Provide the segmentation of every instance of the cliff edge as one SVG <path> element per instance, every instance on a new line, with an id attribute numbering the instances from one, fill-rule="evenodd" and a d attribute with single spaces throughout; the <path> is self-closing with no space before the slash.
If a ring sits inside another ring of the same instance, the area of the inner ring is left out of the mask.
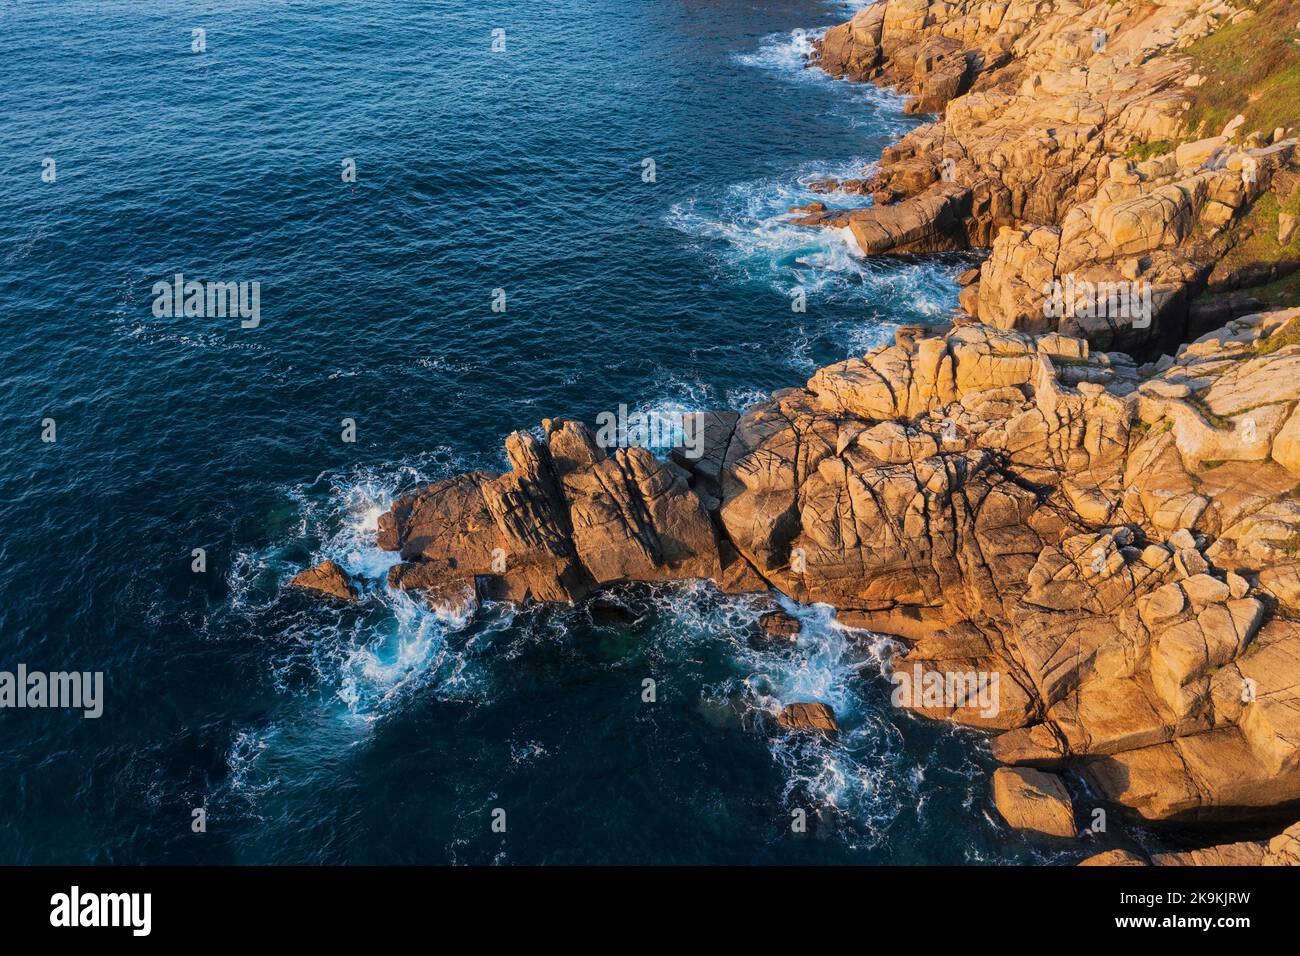
<path id="1" fill-rule="evenodd" d="M 919 675 L 998 675 L 998 707 L 976 707 L 959 695 L 915 693 L 903 703 L 921 714 L 992 730 L 994 756 L 1025 771 L 1005 786 L 1008 819 L 1022 790 L 1062 795 L 1052 775 L 1067 767 L 1097 800 L 1148 822 L 1293 821 L 1300 801 L 1300 309 L 1235 295 L 1244 286 L 1273 287 L 1292 270 L 1289 217 L 1300 160 L 1291 125 L 1252 131 L 1244 114 L 1207 131 L 1216 114 L 1198 99 L 1197 43 L 1296 5 L 1276 0 L 1258 10 L 1218 2 L 1113 3 L 882 0 L 824 34 L 813 57 L 835 75 L 892 84 L 913 96 L 910 110 L 944 115 L 893 145 L 863 179 L 826 187 L 869 198 L 853 208 L 806 208 L 795 213 L 805 225 L 848 227 L 864 256 L 989 247 L 990 255 L 961 296 L 968 313 L 945 326 L 900 328 L 893 343 L 835 364 L 743 411 L 699 416 L 697 445 L 659 458 L 642 447 L 616 447 L 581 423 L 556 418 L 507 438 L 508 472 L 465 474 L 404 495 L 379 522 L 379 546 L 401 553 L 388 584 L 462 611 L 481 599 L 575 601 L 618 581 L 708 578 L 728 593 L 779 591 L 799 601 L 832 603 L 844 623 L 900 636 L 908 646 L 893 668 Z M 1266 844 L 1238 844 L 1206 859 L 1262 857 Z M 1046 829 L 1069 830 L 1068 796 Z M 1116 288 L 1137 300 L 1098 299 L 1098 289 Z"/>

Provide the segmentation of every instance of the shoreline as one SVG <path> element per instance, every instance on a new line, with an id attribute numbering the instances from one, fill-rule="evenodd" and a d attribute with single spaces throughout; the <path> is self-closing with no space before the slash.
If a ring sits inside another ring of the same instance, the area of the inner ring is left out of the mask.
<path id="1" fill-rule="evenodd" d="M 860 248 L 876 254 L 954 251 L 987 236 L 992 250 L 962 301 L 976 313 L 947 328 L 902 327 L 891 344 L 818 370 L 803 387 L 783 389 L 741 413 L 715 412 L 703 417 L 704 454 L 659 460 L 643 448 L 606 448 L 584 424 L 543 420 L 543 438 L 517 431 L 505 441 L 510 471 L 461 475 L 403 497 L 379 521 L 379 546 L 402 554 L 388 586 L 420 592 L 434 606 L 471 610 L 478 599 L 575 602 L 615 583 L 709 578 L 725 593 L 781 593 L 803 604 L 830 603 L 844 624 L 898 636 L 910 646 L 899 664 L 935 672 L 1001 674 L 1004 695 L 996 716 L 970 717 L 961 706 L 912 706 L 920 714 L 994 731 L 996 805 L 1012 826 L 1059 840 L 1093 809 L 1118 808 L 1145 824 L 1228 826 L 1286 814 L 1300 794 L 1300 757 L 1291 735 L 1300 657 L 1300 574 L 1286 549 L 1266 544 L 1300 533 L 1300 511 L 1288 501 L 1300 470 L 1300 394 L 1289 384 L 1294 346 L 1274 348 L 1300 310 L 1236 317 L 1171 355 L 1140 365 L 1126 353 L 1097 351 L 1121 342 L 1135 350 L 1192 332 L 1190 279 L 1162 297 L 1148 333 L 1136 323 L 1044 322 L 1019 252 L 1056 245 L 1058 265 L 1065 226 L 1000 222 L 998 184 L 968 183 L 923 148 L 949 116 L 899 139 L 861 188 L 882 202 L 847 215 Z M 926 2 L 886 0 L 829 29 L 817 48 L 824 65 L 828 44 L 863 76 L 900 56 L 927 64 L 916 87 L 925 106 L 998 91 L 980 80 L 1019 63 L 1014 56 L 972 78 L 968 51 L 890 46 L 888 25 L 912 23 Z M 1149 238 L 1144 219 L 1172 173 L 1111 162 L 1097 192 L 1110 188 L 1140 242 Z M 1119 277 L 1133 258 L 1158 290 L 1171 283 L 1176 244 L 1105 260 Z M 1077 806 L 1055 771 L 1079 773 L 1097 799 Z M 1225 162 L 1201 178 L 1205 195 L 1241 173 Z M 1270 152 L 1269 177 L 1294 161 L 1294 145 Z M 788 727 L 821 730 L 827 716 L 799 711 Z M 1025 812 L 1036 803 L 1052 807 L 1056 820 Z M 1232 853 L 1282 854 L 1283 846 Z"/>

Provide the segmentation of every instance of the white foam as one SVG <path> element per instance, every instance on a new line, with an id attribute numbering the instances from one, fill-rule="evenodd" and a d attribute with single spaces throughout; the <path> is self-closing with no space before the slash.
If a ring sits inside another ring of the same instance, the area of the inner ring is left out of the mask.
<path id="1" fill-rule="evenodd" d="M 770 34 L 762 39 L 755 50 L 734 54 L 732 59 L 738 65 L 771 73 L 786 81 L 835 89 L 838 102 L 832 107 L 835 117 L 851 127 L 869 127 L 873 132 L 900 135 L 917 122 L 902 113 L 906 98 L 893 90 L 868 83 L 852 83 L 831 76 L 818 67 L 808 65 L 813 43 L 824 35 L 825 29 L 795 29 L 788 32 Z"/>
<path id="2" fill-rule="evenodd" d="M 856 244 L 847 228 L 812 228 L 795 225 L 789 208 L 815 201 L 848 207 L 862 205 L 863 197 L 813 192 L 806 184 L 826 176 L 839 179 L 860 174 L 864 163 L 856 161 L 836 166 L 804 167 L 789 177 L 768 178 L 731 185 L 717 195 L 701 194 L 671 207 L 667 224 L 698 241 L 702 252 L 715 260 L 724 280 L 761 282 L 790 300 L 801 291 L 809 303 L 807 313 L 791 313 L 804 321 L 817 317 L 816 302 L 849 304 L 861 307 L 865 314 L 852 324 L 830 329 L 823 323 L 816 334 L 833 336 L 848 354 L 860 354 L 890 340 L 898 322 L 937 321 L 957 307 L 954 277 L 959 266 L 937 259 L 910 261 L 864 258 L 858 254 Z M 809 328 L 794 326 L 789 351 L 791 366 L 809 372 L 820 363 L 814 358 Z"/>
<path id="3" fill-rule="evenodd" d="M 273 778 L 260 778 L 259 759 L 267 748 L 265 734 L 247 730 L 237 734 L 227 755 L 227 765 L 229 772 L 228 784 L 232 791 L 246 797 L 253 797 L 272 788 L 277 781 Z"/>
<path id="4" fill-rule="evenodd" d="M 807 372 L 819 364 L 813 353 L 813 339 L 829 334 L 841 343 L 848 354 L 858 354 L 890 340 L 897 322 L 937 320 L 957 306 L 949 267 L 935 261 L 906 263 L 863 258 L 848 229 L 799 227 L 789 209 L 818 201 L 832 208 L 860 207 L 867 201 L 861 195 L 812 190 L 813 181 L 856 179 L 870 174 L 876 164 L 864 157 L 846 161 L 806 163 L 783 174 L 701 191 L 669 208 L 667 224 L 698 242 L 702 252 L 713 258 L 723 279 L 763 283 L 787 298 L 802 293 L 809 301 L 861 305 L 868 313 L 855 324 L 828 329 L 796 328 L 788 352 L 791 366 Z M 873 136 L 901 134 L 917 122 L 902 113 L 903 97 L 871 84 L 851 84 L 831 77 L 819 69 L 806 67 L 806 56 L 822 31 L 798 30 L 764 36 L 756 49 L 732 57 L 739 66 L 773 72 L 787 80 L 823 85 L 835 91 L 833 113 L 849 125 L 869 129 Z"/>
<path id="5" fill-rule="evenodd" d="M 672 206 L 667 216 L 668 224 L 688 236 L 721 245 L 722 264 L 734 277 L 767 282 L 783 295 L 792 296 L 798 289 L 810 296 L 832 287 L 841 286 L 861 273 L 861 267 L 847 230 L 807 228 L 793 224 L 789 208 L 815 201 L 849 201 L 852 197 L 814 192 L 806 184 L 816 179 L 859 175 L 864 163 L 852 162 L 835 167 L 810 167 L 790 178 L 768 178 L 732 185 L 716 197 L 698 196 Z"/>
<path id="6" fill-rule="evenodd" d="M 874 846 L 903 807 L 915 806 L 921 799 L 901 733 L 892 720 L 886 696 L 866 698 L 860 693 L 866 682 L 883 674 L 887 662 L 898 646 L 892 639 L 844 627 L 835 621 L 833 609 L 826 605 L 801 606 L 782 598 L 781 606 L 800 620 L 802 629 L 793 645 L 753 645 L 748 636 L 767 604 L 762 596 L 724 596 L 704 582 L 658 586 L 653 600 L 670 620 L 665 656 L 699 656 L 701 641 L 717 641 L 731 664 L 733 676 L 702 688 L 702 701 L 709 713 L 724 713 L 738 704 L 752 716 L 742 723 L 764 738 L 774 761 L 784 776 L 783 798 L 790 807 L 801 807 L 812 813 L 839 815 L 847 825 L 839 829 L 843 840 L 852 847 Z M 787 703 L 824 702 L 835 711 L 841 732 L 833 738 L 817 734 L 785 733 L 775 729 L 775 717 Z"/>
<path id="7" fill-rule="evenodd" d="M 825 30 L 812 30 L 796 29 L 786 33 L 773 34 L 764 38 L 756 51 L 734 54 L 734 60 L 740 65 L 788 73 L 797 71 L 797 75 L 807 74 L 812 81 L 819 81 L 827 76 L 821 71 L 806 70 L 807 58 L 812 52 L 812 42 L 824 34 Z"/>
<path id="8" fill-rule="evenodd" d="M 373 718 L 400 704 L 411 689 L 428 687 L 457 697 L 472 693 L 477 684 L 465 648 L 448 640 L 468 627 L 470 615 L 435 610 L 408 594 L 387 588 L 387 571 L 401 559 L 398 553 L 380 550 L 376 543 L 377 522 L 398 494 L 442 477 L 468 470 L 472 465 L 441 448 L 415 459 L 320 475 L 316 479 L 285 490 L 285 499 L 295 507 L 297 520 L 283 537 L 260 549 L 240 552 L 232 564 L 230 610 L 259 622 L 271 615 L 279 632 L 278 655 L 270 662 L 276 687 L 284 693 L 316 699 L 323 695 L 340 703 L 340 716 Z M 352 577 L 362 595 L 358 604 L 342 606 L 329 602 L 302 602 L 287 595 L 288 580 L 305 566 L 331 558 Z M 311 551 L 309 560 L 302 560 L 304 545 Z"/>

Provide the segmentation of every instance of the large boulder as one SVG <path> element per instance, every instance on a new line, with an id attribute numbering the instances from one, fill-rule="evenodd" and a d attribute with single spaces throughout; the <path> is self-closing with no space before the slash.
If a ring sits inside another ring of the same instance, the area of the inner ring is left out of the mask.
<path id="1" fill-rule="evenodd" d="M 1300 403 L 1290 371 L 1294 349 L 1265 347 L 1289 315 L 1245 316 L 1147 367 L 1057 332 L 1038 335 L 980 325 L 901 330 L 894 343 L 818 371 L 803 388 L 786 389 L 736 415 L 711 416 L 706 455 L 671 454 L 666 463 L 643 449 L 604 449 L 587 428 L 568 422 L 544 422 L 543 439 L 512 437 L 507 475 L 470 474 L 401 498 L 381 523 L 381 543 L 403 554 L 389 581 L 451 611 L 471 595 L 566 601 L 618 580 L 709 578 L 738 593 L 776 589 L 801 602 L 829 602 L 844 623 L 900 636 L 909 644 L 893 666 L 939 688 L 898 701 L 919 715 L 999 731 L 992 752 L 1017 768 L 1078 768 L 1099 798 L 1147 820 L 1220 821 L 1300 800 L 1300 629 L 1284 615 L 1300 610 L 1300 510 L 1294 476 L 1269 453 Z M 782 724 L 828 731 L 835 717 L 824 705 L 800 704 L 786 712 Z M 772 612 L 760 627 L 787 641 L 798 621 Z M 969 687 L 990 689 L 972 705 Z"/>
<path id="2" fill-rule="evenodd" d="M 358 597 L 357 590 L 342 567 L 332 560 L 327 560 L 314 567 L 303 571 L 294 576 L 290 582 L 291 586 L 320 593 L 347 602 L 355 602 Z"/>
<path id="3" fill-rule="evenodd" d="M 847 223 L 860 252 L 867 256 L 887 254 L 918 253 L 961 250 L 969 246 L 964 226 L 964 220 L 970 209 L 971 193 L 968 187 L 946 182 L 937 184 L 922 194 L 897 204 L 870 208 L 859 211 L 847 218 Z"/>
<path id="4" fill-rule="evenodd" d="M 998 812 L 1011 827 L 1037 839 L 1050 840 L 1066 840 L 1077 836 L 1073 807 L 1068 792 L 1058 776 L 1026 767 L 1004 767 L 995 771 L 992 782 L 993 799 Z"/>
<path id="5" fill-rule="evenodd" d="M 800 702 L 786 705 L 779 714 L 777 720 L 780 726 L 789 730 L 818 732 L 829 735 L 835 735 L 838 731 L 838 725 L 833 711 L 827 704 L 815 702 Z"/>
<path id="6" fill-rule="evenodd" d="M 800 620 L 781 610 L 772 610 L 761 615 L 758 621 L 758 625 L 763 637 L 763 643 L 774 644 L 790 644 L 794 643 L 801 628 Z"/>

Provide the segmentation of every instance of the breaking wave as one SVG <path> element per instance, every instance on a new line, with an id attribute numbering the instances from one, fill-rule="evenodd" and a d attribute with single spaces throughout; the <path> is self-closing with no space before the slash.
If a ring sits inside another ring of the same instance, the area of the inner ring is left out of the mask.
<path id="1" fill-rule="evenodd" d="M 298 788 L 302 779 L 283 773 L 284 762 L 304 761 L 300 774 L 314 773 L 308 757 L 329 759 L 366 737 L 374 725 L 419 697 L 476 702 L 488 692 L 488 672 L 481 655 L 494 633 L 509 623 L 510 614 L 487 609 L 471 632 L 470 617 L 433 610 L 409 594 L 387 588 L 387 572 L 401 558 L 376 546 L 377 521 L 399 493 L 468 469 L 473 465 L 442 447 L 415 460 L 363 467 L 339 474 L 327 474 L 285 490 L 284 532 L 273 544 L 239 553 L 228 574 L 229 608 L 249 632 L 267 635 L 269 683 L 280 701 L 274 717 L 237 730 L 227 755 L 229 791 L 252 802 L 285 783 Z M 349 573 L 359 593 L 359 601 L 344 605 L 294 593 L 288 582 L 298 571 L 329 558 Z"/>
<path id="2" fill-rule="evenodd" d="M 474 466 L 441 448 L 420 459 L 325 475 L 286 491 L 291 526 L 276 544 L 242 553 L 230 572 L 231 606 L 254 626 L 279 635 L 271 666 L 275 691 L 301 701 L 300 713 L 239 731 L 229 747 L 232 789 L 251 800 L 279 785 L 283 776 L 268 758 L 282 750 L 298 754 L 306 734 L 320 735 L 322 717 L 334 728 L 323 736 L 351 746 L 373 723 L 417 696 L 470 703 L 491 701 L 495 676 L 545 643 L 571 647 L 593 622 L 582 608 L 556 613 L 489 605 L 473 616 L 435 612 L 413 596 L 386 588 L 387 572 L 400 558 L 374 545 L 378 519 L 402 491 Z M 720 665 L 700 681 L 698 709 L 712 724 L 734 724 L 761 740 L 783 781 L 779 800 L 789 809 L 804 809 L 851 850 L 878 846 L 900 813 L 926 814 L 926 760 L 903 741 L 902 721 L 880 686 L 897 645 L 891 638 L 843 627 L 828 605 L 805 607 L 778 599 L 803 625 L 793 644 L 774 646 L 753 641 L 758 616 L 772 605 L 765 596 L 726 596 L 702 581 L 651 587 L 648 612 L 658 616 L 649 651 L 681 670 L 706 659 Z M 868 160 L 805 163 L 785 173 L 702 191 L 670 208 L 668 224 L 699 243 L 725 281 L 761 283 L 782 296 L 856 307 L 853 319 L 818 321 L 792 310 L 789 364 L 809 372 L 818 365 L 817 340 L 829 334 L 844 353 L 861 353 L 888 340 L 899 322 L 937 320 L 955 306 L 953 277 L 961 262 L 864 260 L 847 229 L 814 229 L 793 224 L 789 208 L 814 202 L 859 207 L 863 196 L 814 188 L 818 180 L 859 178 L 868 171 Z M 849 87 L 804 64 L 816 33 L 795 31 L 766 37 L 756 50 L 734 58 L 740 66 L 777 72 L 789 80 L 839 87 L 843 122 L 890 136 L 907 128 L 896 95 L 868 85 Z M 659 396 L 630 410 L 657 421 L 672 421 L 687 413 L 747 406 L 768 397 L 763 389 L 718 388 L 665 367 Z M 353 607 L 302 599 L 287 588 L 291 575 L 328 557 L 342 566 L 358 585 L 361 598 Z M 775 719 L 785 705 L 810 700 L 832 707 L 841 729 L 835 737 L 777 731 Z M 519 766 L 545 759 L 548 750 L 535 739 L 510 742 L 510 760 Z M 644 618 L 644 598 L 622 598 L 617 588 L 602 597 Z M 973 805 L 980 767 L 970 762 L 966 800 Z"/>
<path id="3" fill-rule="evenodd" d="M 667 224 L 690 239 L 713 264 L 720 281 L 758 284 L 791 301 L 792 335 L 786 348 L 791 366 L 807 372 L 825 362 L 824 340 L 829 339 L 839 354 L 857 354 L 890 340 L 897 323 L 939 321 L 957 306 L 954 277 L 970 264 L 957 257 L 924 260 L 863 258 L 848 228 L 817 228 L 797 225 L 790 209 L 816 202 L 832 208 L 856 208 L 869 203 L 864 195 L 826 190 L 826 181 L 862 178 L 870 173 L 871 162 L 860 156 L 842 160 L 803 163 L 780 173 L 716 188 L 706 187 L 669 208 Z M 738 54 L 734 60 L 741 66 L 773 71 L 792 81 L 822 84 L 835 89 L 836 117 L 874 136 L 862 146 L 873 154 L 886 139 L 902 133 L 915 122 L 902 114 L 900 96 L 869 84 L 846 84 L 804 64 L 816 32 L 799 30 L 767 36 L 754 51 Z M 793 307 L 802 298 L 804 312 Z"/>
<path id="4" fill-rule="evenodd" d="M 376 543 L 377 522 L 397 495 L 418 486 L 470 469 L 471 465 L 442 447 L 414 461 L 363 467 L 339 476 L 326 474 L 285 492 L 294 516 L 288 534 L 271 546 L 242 553 L 230 571 L 231 605 L 254 622 L 274 620 L 283 650 L 272 662 L 276 689 L 297 693 L 327 691 L 351 716 L 374 717 L 416 686 L 452 696 L 474 695 L 475 679 L 469 671 L 470 659 L 452 638 L 467 628 L 469 617 L 431 609 L 416 598 L 386 587 L 388 570 L 401 560 L 397 553 L 380 550 Z M 299 571 L 327 559 L 337 562 L 358 586 L 359 600 L 354 606 L 304 599 L 289 588 L 289 579 Z"/>

